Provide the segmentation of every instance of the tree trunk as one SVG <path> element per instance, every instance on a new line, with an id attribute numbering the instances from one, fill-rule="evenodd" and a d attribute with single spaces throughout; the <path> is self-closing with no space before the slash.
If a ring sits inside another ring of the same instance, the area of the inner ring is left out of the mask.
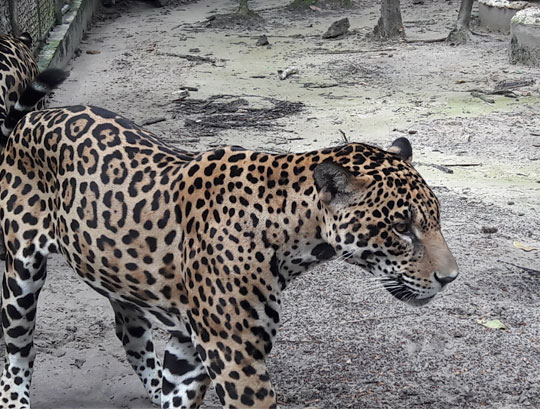
<path id="1" fill-rule="evenodd" d="M 453 44 L 457 45 L 466 43 L 470 38 L 471 34 L 470 27 L 470 22 L 473 3 L 474 0 L 462 0 L 461 3 L 460 8 L 455 26 L 448 36 L 447 41 Z"/>
<path id="2" fill-rule="evenodd" d="M 404 36 L 404 31 L 400 8 L 400 0 L 381 0 L 381 16 L 378 22 L 374 29 L 374 35 L 379 38 L 385 40 Z"/>

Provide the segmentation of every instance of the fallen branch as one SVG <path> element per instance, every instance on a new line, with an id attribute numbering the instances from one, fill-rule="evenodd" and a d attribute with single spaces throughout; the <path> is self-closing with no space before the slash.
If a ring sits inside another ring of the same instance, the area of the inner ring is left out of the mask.
<path id="1" fill-rule="evenodd" d="M 453 170 L 441 165 L 430 163 L 417 162 L 415 163 L 416 165 L 427 166 L 432 167 L 441 171 L 448 174 L 453 174 L 454 172 Z"/>
<path id="2" fill-rule="evenodd" d="M 341 133 L 341 134 L 345 143 L 349 143 L 349 141 L 344 131 L 340 129 L 337 130 Z"/>
<path id="3" fill-rule="evenodd" d="M 166 121 L 166 118 L 164 117 L 158 117 L 156 118 L 150 118 L 144 121 L 143 121 L 141 125 L 144 126 L 155 124 L 161 122 Z"/>
<path id="4" fill-rule="evenodd" d="M 405 38 L 403 41 L 406 43 L 430 43 L 445 42 L 447 39 L 446 35 L 445 37 L 441 37 L 428 39 L 409 39 Z"/>
<path id="5" fill-rule="evenodd" d="M 361 319 L 345 321 L 340 322 L 340 325 L 344 325 L 358 323 L 362 323 L 368 321 L 374 321 L 392 319 L 399 319 L 403 317 L 408 316 L 417 315 L 414 313 L 403 313 L 405 314 L 388 316 L 376 317 L 368 317 Z"/>
<path id="6" fill-rule="evenodd" d="M 385 52 L 394 51 L 397 49 L 395 48 L 386 48 L 384 49 L 375 49 L 361 50 L 363 49 L 355 50 L 339 50 L 319 49 L 315 49 L 314 48 L 313 53 L 320 54 L 345 54 L 366 53 L 372 53 Z"/>
<path id="7" fill-rule="evenodd" d="M 267 36 L 270 38 L 300 38 L 309 37 L 318 38 L 321 36 L 315 35 L 306 35 L 300 34 L 282 35 L 272 34 Z M 249 35 L 243 35 L 241 34 L 236 37 L 245 38 L 249 38 L 254 40 L 258 40 L 259 36 Z"/>
<path id="8" fill-rule="evenodd" d="M 516 98 L 517 96 L 513 91 L 518 88 L 534 85 L 535 80 L 531 78 L 523 78 L 525 79 L 511 80 L 504 80 L 497 83 L 494 89 L 488 90 L 477 89 L 477 88 L 468 90 L 465 92 L 470 92 L 472 96 L 477 97 L 489 103 L 493 103 L 494 102 L 491 98 L 487 98 L 486 95 L 503 95 L 507 97 Z"/>
<path id="9" fill-rule="evenodd" d="M 498 259 L 497 261 L 514 267 L 519 268 L 526 272 L 530 274 L 536 274 L 540 275 L 540 270 L 532 269 L 528 267 L 521 266 L 513 263 Z"/>
<path id="10" fill-rule="evenodd" d="M 522 87 L 527 86 L 534 85 L 535 81 L 533 78 L 522 78 L 524 79 L 512 80 L 504 80 L 497 83 L 495 87 L 494 91 L 498 92 L 511 90 Z"/>
<path id="11" fill-rule="evenodd" d="M 303 84 L 304 88 L 327 88 L 336 87 L 340 85 L 341 84 L 335 83 L 329 83 L 327 84 L 319 83 L 308 82 Z"/>
<path id="12" fill-rule="evenodd" d="M 470 30 L 470 33 L 474 35 L 475 36 L 484 37 L 486 38 L 490 36 L 489 34 L 477 32 L 477 31 Z"/>
<path id="13" fill-rule="evenodd" d="M 215 58 L 199 56 L 198 55 L 186 54 L 181 54 L 169 52 L 157 52 L 156 54 L 161 56 L 165 56 L 174 57 L 185 59 L 189 61 L 193 61 L 198 62 L 215 64 L 216 63 L 216 59 Z"/>
<path id="14" fill-rule="evenodd" d="M 494 99 L 492 98 L 490 98 L 485 94 L 481 92 L 476 91 L 472 91 L 471 94 L 471 96 L 478 98 L 482 100 L 487 103 L 491 104 L 495 103 Z"/>
<path id="15" fill-rule="evenodd" d="M 318 340 L 293 340 L 279 339 L 274 342 L 279 343 L 290 343 L 294 344 L 301 343 L 322 343 L 322 341 Z"/>
<path id="16" fill-rule="evenodd" d="M 187 99 L 176 102 L 177 110 L 188 116 L 184 119 L 186 127 L 193 127 L 198 128 L 198 132 L 217 133 L 219 130 L 252 127 L 258 128 L 275 129 L 284 126 L 275 122 L 276 119 L 295 114 L 302 109 L 303 104 L 299 102 L 280 101 L 269 97 L 258 97 L 261 99 L 269 101 L 272 107 L 264 108 L 257 108 L 249 106 L 248 101 L 237 96 L 227 95 L 213 95 L 206 100 L 198 99 Z"/>
<path id="17" fill-rule="evenodd" d="M 484 164 L 478 163 L 465 163 L 461 164 L 444 164 L 441 166 L 450 167 L 472 167 L 481 166 Z"/>

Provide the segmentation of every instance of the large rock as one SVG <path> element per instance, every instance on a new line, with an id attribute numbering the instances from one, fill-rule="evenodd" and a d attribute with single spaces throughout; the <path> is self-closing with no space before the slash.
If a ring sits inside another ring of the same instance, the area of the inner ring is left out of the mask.
<path id="1" fill-rule="evenodd" d="M 540 66 L 540 8 L 529 8 L 517 12 L 511 21 L 510 61 L 512 64 L 521 63 L 532 66 Z"/>
<path id="2" fill-rule="evenodd" d="M 348 18 L 344 18 L 337 21 L 333 22 L 329 28 L 328 28 L 327 32 L 322 35 L 322 37 L 326 39 L 331 38 L 335 38 L 343 35 L 347 33 L 350 26 L 349 20 Z"/>
<path id="3" fill-rule="evenodd" d="M 508 33 L 510 32 L 510 23 L 512 18 L 518 11 L 528 7 L 528 3 L 524 1 L 494 0 L 479 0 L 478 5 L 479 18 L 480 20 L 480 25 L 492 30 Z"/>

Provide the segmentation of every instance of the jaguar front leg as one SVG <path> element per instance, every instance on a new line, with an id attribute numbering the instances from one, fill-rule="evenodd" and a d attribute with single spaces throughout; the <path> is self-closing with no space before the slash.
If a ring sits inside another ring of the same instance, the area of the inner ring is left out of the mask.
<path id="1" fill-rule="evenodd" d="M 277 409 L 277 401 L 264 358 L 266 354 L 258 348 L 261 346 L 248 340 L 240 345 L 234 341 L 215 342 L 209 342 L 198 345 L 197 350 L 203 359 L 203 363 L 212 380 L 221 403 L 225 409 L 249 408 L 258 409 Z"/>
<path id="2" fill-rule="evenodd" d="M 224 408 L 229 409 L 247 408 L 260 409 L 277 409 L 277 398 L 271 383 L 265 360 L 272 348 L 279 321 L 279 306 L 277 296 L 273 295 L 274 301 L 266 299 L 263 305 L 259 304 L 263 298 L 262 293 L 257 298 L 229 297 L 230 305 L 223 306 L 230 313 L 218 315 L 219 308 L 213 310 L 209 303 L 200 308 L 213 318 L 207 320 L 196 315 L 197 309 L 195 308 L 187 314 L 197 352 L 215 387 L 216 392 Z"/>

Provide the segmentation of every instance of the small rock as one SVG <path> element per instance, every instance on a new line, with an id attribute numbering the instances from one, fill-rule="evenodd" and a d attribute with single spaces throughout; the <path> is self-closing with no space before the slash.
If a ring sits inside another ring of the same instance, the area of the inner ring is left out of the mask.
<path id="1" fill-rule="evenodd" d="M 176 97 L 174 101 L 181 101 L 185 99 L 191 95 L 187 89 L 182 89 L 182 90 L 174 92 L 174 93 Z"/>
<path id="2" fill-rule="evenodd" d="M 83 366 L 86 361 L 85 359 L 80 359 L 76 358 L 71 364 L 79 369 Z"/>
<path id="3" fill-rule="evenodd" d="M 298 68 L 293 66 L 291 67 L 289 67 L 284 70 L 278 70 L 279 78 L 282 80 L 284 80 L 290 76 L 298 73 Z"/>
<path id="4" fill-rule="evenodd" d="M 330 27 L 328 28 L 327 32 L 322 35 L 322 38 L 328 39 L 329 38 L 334 38 L 338 37 L 347 33 L 350 26 L 349 20 L 348 18 L 344 18 L 344 19 L 339 20 L 332 23 Z"/>
<path id="5" fill-rule="evenodd" d="M 419 131 L 415 130 L 411 129 L 412 130 L 408 130 L 408 133 L 411 135 L 413 135 L 417 133 Z"/>
<path id="6" fill-rule="evenodd" d="M 513 205 L 516 203 L 513 201 L 508 201 L 507 204 L 509 205 Z"/>
<path id="7" fill-rule="evenodd" d="M 102 53 L 98 50 L 88 50 L 87 49 L 86 54 L 94 55 Z"/>
<path id="8" fill-rule="evenodd" d="M 492 226 L 482 226 L 481 228 L 481 232 L 487 234 L 492 234 L 497 232 L 498 231 L 498 227 Z"/>
<path id="9" fill-rule="evenodd" d="M 268 39 L 266 35 L 260 35 L 258 39 L 256 45 L 258 46 L 262 46 L 269 45 L 269 43 Z"/>
<path id="10" fill-rule="evenodd" d="M 193 53 L 198 53 L 200 52 L 200 48 L 190 48 L 189 51 Z"/>

